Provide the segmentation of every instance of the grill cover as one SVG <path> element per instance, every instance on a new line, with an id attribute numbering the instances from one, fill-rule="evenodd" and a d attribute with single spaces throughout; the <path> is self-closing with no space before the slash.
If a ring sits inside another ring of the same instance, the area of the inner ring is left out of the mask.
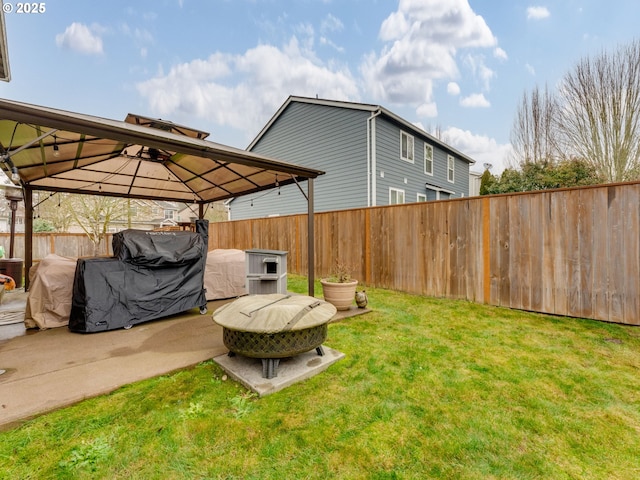
<path id="1" fill-rule="evenodd" d="M 207 305 L 203 284 L 208 238 L 208 221 L 199 219 L 196 223 L 196 232 L 154 232 L 127 230 L 114 235 L 113 244 L 115 257 L 79 259 L 75 271 L 69 329 L 78 332 L 95 332 L 121 328 L 175 314 L 197 307 L 204 311 Z"/>
<path id="2" fill-rule="evenodd" d="M 318 326 L 326 323 L 335 315 L 337 310 L 332 304 L 316 298 L 302 295 L 269 294 L 265 295 L 251 295 L 240 298 L 215 310 L 213 314 L 213 320 L 221 326 L 231 330 L 271 334 L 279 332 L 301 330 Z"/>

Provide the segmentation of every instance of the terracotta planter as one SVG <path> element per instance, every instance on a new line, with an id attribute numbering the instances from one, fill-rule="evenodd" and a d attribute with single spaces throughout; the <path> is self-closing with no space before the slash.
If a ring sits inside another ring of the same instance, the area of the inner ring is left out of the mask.
<path id="1" fill-rule="evenodd" d="M 335 306 L 337 310 L 348 310 L 354 301 L 356 289 L 358 284 L 357 280 L 341 283 L 331 282 L 326 279 L 321 279 L 321 284 L 323 288 L 324 299 Z"/>

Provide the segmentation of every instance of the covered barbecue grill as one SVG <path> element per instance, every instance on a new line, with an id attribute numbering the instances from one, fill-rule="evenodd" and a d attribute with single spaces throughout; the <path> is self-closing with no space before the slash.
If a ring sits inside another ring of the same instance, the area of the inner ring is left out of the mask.
<path id="1" fill-rule="evenodd" d="M 251 295 L 240 298 L 217 309 L 213 314 L 213 320 L 223 327 L 223 343 L 230 350 L 229 355 L 239 354 L 244 356 L 262 359 L 263 378 L 271 378 L 277 376 L 277 369 L 280 359 L 291 357 L 315 349 L 319 355 L 323 355 L 322 344 L 327 338 L 327 324 L 336 313 L 336 309 L 332 304 L 309 296 L 281 294 L 270 294 L 266 295 Z"/>
<path id="2" fill-rule="evenodd" d="M 161 232 L 134 230 L 129 229 L 115 234 L 113 238 L 114 257 L 78 259 L 74 278 L 72 302 L 68 328 L 75 332 L 90 333 L 130 327 L 136 324 L 168 316 L 198 307 L 202 315 L 206 313 L 207 304 L 204 286 L 204 277 L 208 240 L 208 220 L 195 220 L 196 231 Z"/>

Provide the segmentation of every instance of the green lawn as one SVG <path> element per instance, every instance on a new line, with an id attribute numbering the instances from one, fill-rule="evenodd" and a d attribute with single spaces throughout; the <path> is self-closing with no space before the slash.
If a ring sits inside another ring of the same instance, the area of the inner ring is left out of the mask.
<path id="1" fill-rule="evenodd" d="M 426 298 L 378 289 L 367 290 L 373 312 L 330 325 L 326 344 L 347 356 L 321 374 L 269 396 L 259 399 L 224 375 L 212 360 L 187 370 L 134 384 L 108 395 L 39 417 L 13 430 L 0 432 L 0 478 L 215 479 L 436 479 L 640 479 L 640 329 L 585 320 L 539 315 L 457 301 Z M 290 290 L 305 292 L 306 279 L 289 275 Z"/>

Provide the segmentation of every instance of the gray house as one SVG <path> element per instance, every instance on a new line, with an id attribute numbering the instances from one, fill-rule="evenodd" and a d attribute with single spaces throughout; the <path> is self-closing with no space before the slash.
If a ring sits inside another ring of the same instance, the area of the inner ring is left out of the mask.
<path id="1" fill-rule="evenodd" d="M 464 197 L 469 195 L 470 182 L 469 167 L 475 161 L 381 106 L 375 105 L 290 96 L 246 149 L 253 152 L 300 165 L 323 170 L 327 173 L 316 179 L 314 184 L 315 212 Z M 229 202 L 231 220 L 283 215 L 306 212 L 306 198 L 295 184 L 282 188 L 234 199 Z"/>

